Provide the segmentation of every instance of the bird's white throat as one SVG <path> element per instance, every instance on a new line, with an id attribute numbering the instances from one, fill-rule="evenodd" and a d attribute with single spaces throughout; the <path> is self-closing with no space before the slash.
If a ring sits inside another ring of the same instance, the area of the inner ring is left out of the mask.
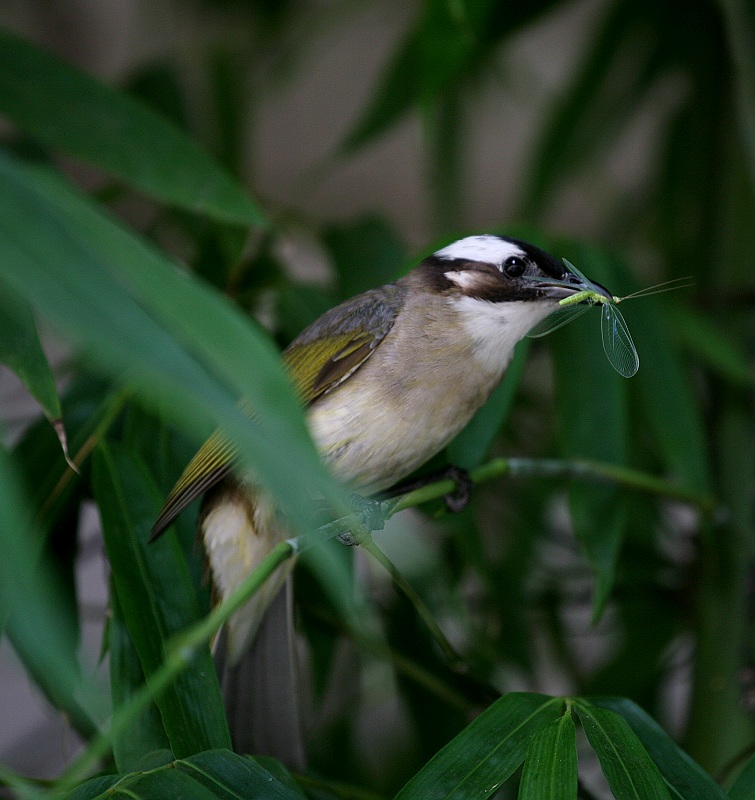
<path id="1" fill-rule="evenodd" d="M 465 332 L 475 343 L 474 353 L 482 368 L 491 372 L 502 371 L 509 363 L 515 346 L 531 329 L 551 313 L 557 305 L 555 301 L 551 304 L 543 301 L 527 302 L 523 301 L 491 302 L 472 297 L 464 296 L 454 298 L 449 301 L 458 315 Z"/>

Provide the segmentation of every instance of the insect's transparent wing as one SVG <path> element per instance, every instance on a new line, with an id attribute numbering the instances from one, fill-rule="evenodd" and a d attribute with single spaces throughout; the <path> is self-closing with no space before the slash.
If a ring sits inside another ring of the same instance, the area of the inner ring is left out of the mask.
<path id="1" fill-rule="evenodd" d="M 593 304 L 589 303 L 562 307 L 555 310 L 544 320 L 536 325 L 532 329 L 527 335 L 530 338 L 538 338 L 544 336 L 573 321 L 591 308 Z"/>
<path id="2" fill-rule="evenodd" d="M 603 347 L 609 362 L 618 373 L 627 378 L 632 377 L 639 369 L 639 357 L 623 316 L 615 304 L 603 304 L 601 315 L 601 332 Z"/>
<path id="3" fill-rule="evenodd" d="M 603 295 L 603 292 L 599 290 L 597 286 L 584 275 L 578 268 L 565 258 L 562 258 L 562 261 L 569 271 L 582 281 L 584 285 L 588 286 L 595 290 L 598 294 Z"/>

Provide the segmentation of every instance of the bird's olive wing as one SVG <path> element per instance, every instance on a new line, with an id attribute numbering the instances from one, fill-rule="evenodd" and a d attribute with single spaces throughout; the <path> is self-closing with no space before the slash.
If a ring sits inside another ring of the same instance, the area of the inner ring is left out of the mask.
<path id="1" fill-rule="evenodd" d="M 216 431 L 205 443 L 191 460 L 167 498 L 152 528 L 150 541 L 154 540 L 170 526 L 179 513 L 198 497 L 215 485 L 231 471 L 236 457 L 236 449 L 225 436 Z"/>
<path id="2" fill-rule="evenodd" d="M 403 302 L 404 288 L 391 284 L 355 297 L 327 312 L 295 339 L 283 354 L 283 360 L 303 402 L 308 405 L 352 376 L 374 351 L 390 330 Z M 220 432 L 216 432 L 202 447 L 193 458 L 169 495 L 152 529 L 151 540 L 160 535 L 183 509 L 230 473 L 235 465 L 237 454 L 235 446 Z"/>
<path id="3" fill-rule="evenodd" d="M 400 285 L 390 284 L 355 297 L 328 311 L 291 343 L 283 357 L 303 401 L 308 405 L 350 378 L 378 347 L 390 330 L 403 303 L 404 289 Z"/>

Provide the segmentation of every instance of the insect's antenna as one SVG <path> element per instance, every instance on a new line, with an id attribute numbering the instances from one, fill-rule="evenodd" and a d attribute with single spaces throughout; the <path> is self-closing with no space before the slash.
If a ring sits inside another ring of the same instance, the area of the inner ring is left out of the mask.
<path id="1" fill-rule="evenodd" d="M 623 301 L 636 298 L 649 296 L 679 289 L 690 287 L 694 285 L 694 280 L 688 276 L 686 277 L 678 278 L 657 284 L 653 286 L 642 289 L 623 297 L 617 299 Z"/>

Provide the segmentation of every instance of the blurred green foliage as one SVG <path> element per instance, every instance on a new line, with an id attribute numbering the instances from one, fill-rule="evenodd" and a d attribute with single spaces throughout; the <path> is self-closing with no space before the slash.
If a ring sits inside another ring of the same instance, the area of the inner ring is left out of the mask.
<path id="1" fill-rule="evenodd" d="M 317 484 L 337 507 L 341 498 L 319 465 L 275 350 L 338 300 L 398 276 L 415 261 L 398 231 L 376 214 L 344 223 L 269 206 L 255 197 L 255 166 L 246 164 L 250 95 L 270 55 L 286 58 L 290 31 L 306 27 L 318 11 L 293 1 L 225 2 L 201 4 L 249 33 L 243 45 L 206 44 L 203 97 L 192 95 L 178 59 L 143 65 L 120 89 L 108 87 L 7 32 L 0 33 L 0 115 L 11 123 L 0 160 L 0 357 L 21 376 L 52 418 L 62 415 L 80 474 L 68 470 L 53 428 L 42 420 L 0 462 L 0 621 L 33 680 L 83 737 L 104 774 L 72 791 L 71 798 L 99 797 L 117 784 L 134 797 L 248 797 L 481 797 L 514 796 L 594 797 L 575 777 L 575 719 L 594 750 L 615 797 L 725 798 L 711 774 L 728 787 L 753 749 L 755 698 L 755 415 L 753 411 L 755 274 L 755 12 L 748 0 L 608 0 L 592 6 L 573 71 L 538 126 L 519 191 L 518 225 L 502 219 L 496 229 L 543 245 L 621 296 L 654 282 L 690 275 L 693 289 L 623 305 L 642 363 L 629 382 L 613 373 L 602 355 L 594 313 L 521 351 L 489 404 L 449 448 L 448 458 L 473 470 L 495 455 L 523 457 L 533 466 L 477 487 L 471 507 L 451 518 L 426 505 L 427 535 L 409 526 L 387 549 L 464 657 L 464 675 L 443 660 L 412 606 L 399 593 L 380 591 L 379 636 L 354 633 L 360 619 L 342 611 L 351 590 L 349 557 L 329 541 L 323 558 L 297 569 L 298 620 L 312 657 L 311 773 L 298 776 L 233 755 L 206 647 L 159 696 L 143 688 L 171 655 L 170 636 L 205 618 L 209 603 L 189 510 L 176 524 L 176 537 L 146 548 L 150 519 L 195 448 L 216 424 L 230 430 L 253 468 L 303 531 L 313 524 L 305 487 Z M 483 0 L 423 0 L 336 156 L 354 158 L 407 116 L 420 118 L 434 239 L 450 241 L 470 217 L 469 107 L 479 86 L 505 78 L 518 64 L 505 58 L 512 41 L 571 5 L 558 0 L 504 4 Z M 108 726 L 107 697 L 79 662 L 74 553 L 82 503 L 99 505 L 112 574 L 109 693 L 120 727 L 111 744 L 95 737 Z M 642 180 L 620 197 L 600 193 L 612 152 L 658 97 L 673 97 L 657 114 L 657 132 Z M 54 380 L 39 345 L 31 313 L 63 334 L 74 350 L 73 379 L 58 406 Z M 557 209 L 577 186 L 602 212 L 603 225 L 590 242 L 552 228 Z M 327 260 L 331 278 L 323 285 L 292 277 L 281 246 L 303 228 Z M 60 154 L 90 163 L 107 179 L 95 198 L 69 185 L 53 165 Z M 87 773 L 83 763 L 45 789 L 0 767 L 0 779 L 23 797 L 67 791 Z M 352 652 L 348 699 L 333 698 L 330 680 L 344 646 Z M 116 217 L 123 197 L 149 209 L 149 225 L 138 231 Z M 616 466 L 616 480 L 599 483 L 578 478 L 585 460 Z M 731 787 L 731 797 L 755 797 L 752 761 Z M 384 726 L 369 724 L 378 704 L 398 709 Z M 523 687 L 570 694 L 569 700 L 510 690 Z M 675 729 L 684 751 L 640 707 Z M 237 397 L 249 398 L 256 421 L 237 412 Z M 668 487 L 680 486 L 692 501 L 684 504 Z"/>

